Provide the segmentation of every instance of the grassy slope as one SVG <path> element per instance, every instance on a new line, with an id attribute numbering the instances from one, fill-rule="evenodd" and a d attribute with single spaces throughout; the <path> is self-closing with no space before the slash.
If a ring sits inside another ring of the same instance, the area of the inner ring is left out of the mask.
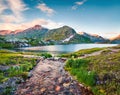
<path id="1" fill-rule="evenodd" d="M 34 58 L 24 58 L 20 53 L 7 51 L 5 50 L 0 50 L 0 65 L 3 66 L 7 66 L 11 67 L 7 70 L 3 71 L 1 69 L 0 74 L 0 83 L 4 82 L 11 77 L 18 77 L 27 78 L 27 77 L 29 70 L 31 70 L 33 67 L 34 66 L 36 65 L 36 59 Z"/>
<path id="2" fill-rule="evenodd" d="M 87 58 L 81 59 L 76 58 L 72 59 L 69 59 L 66 63 L 65 69 L 69 71 L 77 80 L 88 86 L 90 86 L 93 91 L 95 95 L 120 95 L 120 63 L 120 51 L 118 52 L 111 52 L 111 50 L 109 50 L 105 49 L 100 55 L 92 56 Z M 83 54 L 83 51 L 85 51 L 85 50 L 81 50 L 72 54 Z M 120 49 L 120 47 L 114 47 L 114 49 Z M 89 53 L 87 49 L 84 53 L 88 52 Z M 91 51 L 94 49 L 89 49 L 89 51 Z"/>
<path id="3" fill-rule="evenodd" d="M 93 48 L 91 49 L 86 49 L 80 50 L 76 52 L 68 54 L 62 54 L 61 57 L 71 58 L 72 57 L 76 58 L 79 57 L 83 56 L 85 54 L 89 54 L 102 50 L 106 48 Z"/>

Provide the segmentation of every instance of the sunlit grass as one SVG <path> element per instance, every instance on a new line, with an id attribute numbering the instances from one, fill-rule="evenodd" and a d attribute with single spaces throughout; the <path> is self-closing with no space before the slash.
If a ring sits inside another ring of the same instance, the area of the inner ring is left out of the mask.
<path id="1" fill-rule="evenodd" d="M 91 71 L 88 71 L 87 68 L 88 64 L 88 60 L 80 59 L 69 59 L 66 63 L 65 69 L 70 71 L 71 74 L 75 76 L 76 76 L 76 77 L 78 81 L 83 83 L 88 86 L 93 86 L 95 83 L 95 78 L 94 80 L 95 74 L 95 73 Z"/>
<path id="2" fill-rule="evenodd" d="M 71 75 L 72 75 L 81 83 L 82 83 L 87 86 L 90 86 L 95 95 L 120 95 L 120 63 L 120 51 L 114 52 L 111 51 L 111 49 L 120 49 L 119 45 L 118 47 L 114 47 L 108 48 L 103 49 L 100 55 L 93 56 L 82 59 L 75 58 L 69 59 L 66 63 L 65 70 L 69 71 Z M 77 54 L 77 56 L 78 58 L 78 55 L 83 54 L 84 49 L 79 51 L 72 54 Z M 95 50 L 91 49 L 87 50 L 84 53 L 89 53 Z M 72 55 L 66 56 L 70 58 L 71 58 Z"/>
<path id="3" fill-rule="evenodd" d="M 3 82 L 5 82 L 8 78 L 13 77 L 21 77 L 25 78 L 25 74 L 27 78 L 27 72 L 29 72 L 36 64 L 36 58 L 25 58 L 22 56 L 23 55 L 17 52 L 15 52 L 4 50 L 0 50 L 0 65 L 3 66 L 9 66 L 9 67 L 8 69 L 4 71 L 0 71 L 0 83 Z"/>
<path id="4" fill-rule="evenodd" d="M 93 48 L 91 49 L 83 49 L 73 53 L 65 54 L 59 55 L 62 57 L 70 58 L 73 57 L 75 58 L 83 56 L 85 54 L 89 54 L 102 50 L 106 48 Z"/>

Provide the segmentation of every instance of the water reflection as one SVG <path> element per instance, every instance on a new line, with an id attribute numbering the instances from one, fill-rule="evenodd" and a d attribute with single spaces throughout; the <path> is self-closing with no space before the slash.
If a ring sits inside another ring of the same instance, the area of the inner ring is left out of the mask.
<path id="1" fill-rule="evenodd" d="M 57 54 L 64 53 L 68 53 L 77 51 L 81 49 L 86 49 L 98 47 L 108 47 L 115 46 L 118 44 L 71 44 L 67 45 L 57 45 L 43 46 L 31 47 L 21 48 L 21 50 L 30 51 L 34 51 L 45 52 L 49 52 L 54 54 L 57 53 Z"/>

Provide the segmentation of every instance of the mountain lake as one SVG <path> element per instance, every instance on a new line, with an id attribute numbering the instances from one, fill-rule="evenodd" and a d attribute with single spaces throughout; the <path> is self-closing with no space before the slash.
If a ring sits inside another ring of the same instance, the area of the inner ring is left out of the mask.
<path id="1" fill-rule="evenodd" d="M 118 44 L 69 44 L 67 45 L 54 45 L 42 46 L 30 47 L 20 48 L 20 51 L 26 51 L 41 52 L 48 52 L 52 54 L 60 54 L 65 53 L 63 54 L 68 53 L 69 53 L 77 51 L 83 49 L 97 48 L 108 47 L 116 46 Z"/>

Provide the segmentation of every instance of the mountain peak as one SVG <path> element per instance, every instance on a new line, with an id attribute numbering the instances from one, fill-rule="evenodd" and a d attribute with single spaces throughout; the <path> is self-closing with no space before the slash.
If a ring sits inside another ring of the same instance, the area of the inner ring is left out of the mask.
<path id="1" fill-rule="evenodd" d="M 78 34 L 83 35 L 87 33 L 84 32 L 78 32 Z"/>
<path id="2" fill-rule="evenodd" d="M 65 28 L 72 28 L 66 25 L 62 27 Z"/>
<path id="3" fill-rule="evenodd" d="M 21 29 L 13 31 L 11 32 L 14 34 L 16 34 L 22 32 L 24 30 L 19 30 Z"/>
<path id="4" fill-rule="evenodd" d="M 65 25 L 62 27 L 70 27 L 66 25 Z"/>
<path id="5" fill-rule="evenodd" d="M 37 30 L 42 29 L 42 26 L 40 25 L 36 25 L 33 27 L 31 28 Z"/>

